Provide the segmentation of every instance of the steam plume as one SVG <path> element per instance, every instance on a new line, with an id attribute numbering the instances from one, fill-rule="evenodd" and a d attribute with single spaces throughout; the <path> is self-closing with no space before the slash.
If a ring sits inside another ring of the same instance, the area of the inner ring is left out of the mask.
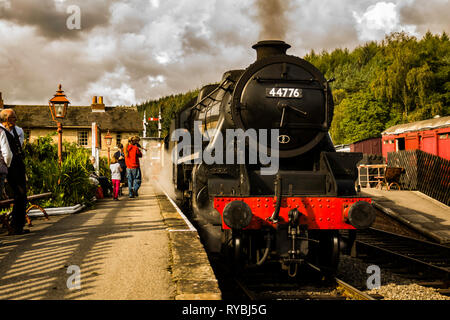
<path id="1" fill-rule="evenodd" d="M 256 3 L 258 14 L 257 18 L 261 27 L 259 38 L 262 39 L 280 40 L 284 40 L 287 30 L 289 24 L 288 19 L 286 14 L 290 4 L 290 1 L 280 0 L 257 0 Z"/>

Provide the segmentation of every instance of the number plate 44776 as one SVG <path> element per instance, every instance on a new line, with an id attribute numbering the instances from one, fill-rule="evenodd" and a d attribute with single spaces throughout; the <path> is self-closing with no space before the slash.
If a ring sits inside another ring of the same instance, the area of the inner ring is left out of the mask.
<path id="1" fill-rule="evenodd" d="M 270 88 L 266 88 L 266 97 L 279 98 L 302 98 L 302 89 L 298 88 L 277 88 L 274 87 Z"/>

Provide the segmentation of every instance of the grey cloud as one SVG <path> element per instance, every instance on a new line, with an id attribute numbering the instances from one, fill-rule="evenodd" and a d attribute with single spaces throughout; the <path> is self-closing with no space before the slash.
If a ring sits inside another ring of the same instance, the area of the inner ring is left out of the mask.
<path id="1" fill-rule="evenodd" d="M 75 0 L 68 2 L 57 3 L 53 0 L 13 0 L 8 8 L 4 8 L 0 10 L 0 19 L 11 21 L 19 25 L 25 25 L 35 27 L 38 33 L 43 36 L 49 38 L 74 38 L 79 37 L 81 33 L 87 32 L 97 26 L 106 25 L 109 21 L 109 12 L 110 0 L 104 0 L 89 1 L 83 0 Z M 71 16 L 71 12 L 67 12 L 68 5 L 75 5 L 79 7 L 81 11 L 81 30 L 70 30 L 67 26 L 67 19 Z"/>
<path id="2" fill-rule="evenodd" d="M 205 36 L 199 33 L 197 29 L 191 26 L 186 26 L 181 36 L 182 46 L 183 50 L 185 54 L 192 54 L 197 52 L 208 53 L 213 49 L 213 39 L 209 39 Z"/>
<path id="3" fill-rule="evenodd" d="M 415 25 L 420 33 L 423 34 L 428 31 L 435 33 L 439 33 L 450 30 L 450 21 L 449 17 L 450 11 L 450 2 L 447 0 L 413 0 L 412 3 L 407 3 L 401 6 L 400 13 L 401 21 L 406 24 Z"/>
<path id="4" fill-rule="evenodd" d="M 356 1 L 348 0 L 344 0 L 337 2 L 333 0 L 311 1 L 303 0 L 294 2 L 288 15 L 289 19 L 292 23 L 292 27 L 288 29 L 287 38 L 291 40 L 292 49 L 288 52 L 292 54 L 297 54 L 301 56 L 312 49 L 318 51 L 327 50 L 331 50 L 335 48 L 351 48 L 355 46 L 359 43 L 355 20 L 353 16 L 353 12 L 363 12 L 372 4 L 377 2 L 373 0 L 362 0 Z"/>
<path id="5" fill-rule="evenodd" d="M 208 83 L 219 81 L 224 71 L 246 67 L 257 57 L 251 46 L 261 39 L 280 38 L 293 46 L 287 53 L 301 56 L 313 49 L 317 51 L 357 46 L 360 42 L 353 13 L 364 14 L 370 5 L 377 4 L 378 0 L 342 1 L 328 0 L 315 1 L 305 0 L 246 0 L 207 1 L 193 0 L 161 0 L 156 8 L 147 0 L 68 0 L 56 7 L 53 0 L 13 0 L 9 12 L 0 9 L 0 75 L 0 90 L 6 103 L 46 103 L 61 82 L 73 105 L 89 104 L 93 95 L 104 96 L 107 104 L 113 105 L 132 104 L 194 89 Z M 432 8 L 444 13 L 442 1 L 432 0 L 426 9 L 420 0 L 413 1 L 401 1 L 401 15 L 404 23 L 415 23 L 422 29 L 439 22 L 449 32 L 449 28 Z M 67 31 L 65 25 L 68 14 L 62 8 L 70 4 L 80 5 L 82 15 L 82 32 Z M 429 16 L 431 21 L 419 18 L 422 13 Z M 28 26 L 33 26 L 40 36 Z M 60 29 L 61 20 L 64 28 Z"/>

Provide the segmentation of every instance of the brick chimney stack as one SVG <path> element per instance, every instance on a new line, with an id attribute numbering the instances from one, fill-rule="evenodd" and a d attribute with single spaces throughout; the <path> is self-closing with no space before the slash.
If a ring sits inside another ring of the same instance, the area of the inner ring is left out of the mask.
<path id="1" fill-rule="evenodd" d="M 92 102 L 91 106 L 92 112 L 105 112 L 105 106 L 103 102 L 103 98 L 102 96 L 98 97 L 98 101 L 97 98 L 97 96 L 94 96 Z"/>

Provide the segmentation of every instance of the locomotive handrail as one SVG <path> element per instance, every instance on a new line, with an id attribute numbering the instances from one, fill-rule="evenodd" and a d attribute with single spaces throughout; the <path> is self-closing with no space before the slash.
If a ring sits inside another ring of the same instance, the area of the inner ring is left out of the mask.
<path id="1" fill-rule="evenodd" d="M 201 100 L 191 107 L 191 110 L 197 109 L 197 108 L 199 105 L 203 105 L 204 107 L 203 102 L 207 99 L 211 99 L 214 101 L 218 101 L 213 98 L 210 97 L 219 90 L 222 89 L 227 89 L 223 87 L 224 84 L 229 81 L 234 82 L 228 77 L 227 77 L 212 91 Z"/>
<path id="2" fill-rule="evenodd" d="M 258 76 L 255 76 L 253 79 L 259 82 L 286 82 L 305 83 L 311 83 L 316 82 L 320 84 L 319 80 L 315 79 L 311 79 L 307 80 L 303 79 L 295 79 L 277 78 L 262 78 Z M 319 88 L 322 89 L 324 88 Z"/>
<path id="3" fill-rule="evenodd" d="M 325 105 L 325 116 L 324 127 L 327 131 L 329 128 L 328 122 L 329 120 L 329 112 L 330 104 L 329 97 L 330 83 L 335 81 L 335 79 L 334 77 L 325 81 L 325 90 L 324 88 L 325 94 L 325 100 L 326 98 Z M 332 99 L 331 102 L 332 103 L 333 103 Z"/>
<path id="4" fill-rule="evenodd" d="M 300 129 L 310 129 L 323 130 L 327 131 L 323 124 L 310 124 L 292 123 L 288 123 L 284 125 L 285 128 Z M 275 122 L 274 124 L 276 125 L 280 123 Z"/>

